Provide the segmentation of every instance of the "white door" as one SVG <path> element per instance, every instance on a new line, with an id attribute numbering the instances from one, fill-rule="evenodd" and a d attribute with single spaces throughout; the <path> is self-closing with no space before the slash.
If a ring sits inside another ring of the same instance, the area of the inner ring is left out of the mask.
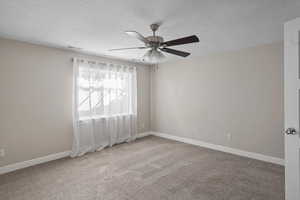
<path id="1" fill-rule="evenodd" d="M 300 18 L 290 21 L 285 24 L 285 28 L 284 33 L 285 33 L 284 42 L 284 90 L 284 95 L 285 103 L 284 107 L 285 111 L 285 178 L 286 200 L 300 200 L 300 143 L 299 128 L 300 120 L 299 122 L 300 96 L 300 38 Z"/>

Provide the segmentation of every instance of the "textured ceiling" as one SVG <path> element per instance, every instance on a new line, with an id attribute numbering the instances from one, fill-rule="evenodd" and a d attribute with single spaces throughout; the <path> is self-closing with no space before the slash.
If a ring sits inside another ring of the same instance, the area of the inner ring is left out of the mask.
<path id="1" fill-rule="evenodd" d="M 198 35 L 201 43 L 175 47 L 176 49 L 189 51 L 194 56 L 204 55 L 209 53 L 233 50 L 256 45 L 281 41 L 283 37 L 283 22 L 300 16 L 300 0 L 172 0 L 153 0 L 149 1 L 141 0 L 53 0 L 0 0 L 0 36 L 35 43 L 58 47 L 74 46 L 82 48 L 86 52 L 128 59 L 138 59 L 144 54 L 146 50 L 130 50 L 122 52 L 109 52 L 108 49 L 125 47 L 142 46 L 141 42 L 124 34 L 124 30 L 135 30 L 146 36 L 151 34 L 149 27 L 152 22 L 163 21 L 158 33 L 167 40 L 194 34 Z M 174 56 L 168 56 L 168 59 L 174 59 Z"/>

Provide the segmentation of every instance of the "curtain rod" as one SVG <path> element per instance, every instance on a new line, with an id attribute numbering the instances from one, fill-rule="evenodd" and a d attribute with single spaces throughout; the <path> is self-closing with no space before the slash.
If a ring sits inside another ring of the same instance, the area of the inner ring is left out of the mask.
<path id="1" fill-rule="evenodd" d="M 120 64 L 108 62 L 104 62 L 93 60 L 81 58 L 75 57 L 74 57 L 70 60 L 73 62 L 76 60 L 80 62 L 82 62 L 87 61 L 88 63 L 97 64 L 112 65 L 126 66 L 131 67 L 125 64 Z M 130 66 L 133 67 L 137 67 L 135 66 Z"/>
<path id="2" fill-rule="evenodd" d="M 90 63 L 97 64 L 113 64 L 111 63 L 107 63 L 94 60 L 87 59 L 74 57 L 71 59 L 73 63 L 75 60 L 76 60 L 80 62 L 82 62 L 86 61 Z"/>

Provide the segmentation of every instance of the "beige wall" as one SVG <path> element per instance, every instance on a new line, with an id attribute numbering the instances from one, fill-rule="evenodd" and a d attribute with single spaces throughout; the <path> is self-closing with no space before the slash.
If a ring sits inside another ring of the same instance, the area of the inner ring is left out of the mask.
<path id="1" fill-rule="evenodd" d="M 166 63 L 160 65 L 158 70 L 152 71 L 151 81 L 149 66 L 138 65 L 138 125 L 140 133 L 151 130 L 186 137 L 272 156 L 283 158 L 283 87 L 283 52 L 282 44 L 271 44 L 230 52 Z M 0 39 L 0 148 L 5 148 L 6 156 L 0 159 L 0 166 L 6 165 L 55 153 L 70 150 L 72 141 L 72 124 L 71 107 L 72 85 L 72 57 L 83 57 L 92 59 L 103 60 L 108 59 L 92 56 L 88 56 L 64 50 L 39 46 L 11 40 Z M 152 82 L 151 111 L 150 107 L 150 81 Z M 150 112 L 151 114 L 151 129 L 150 126 Z M 231 133 L 231 140 L 227 138 Z M 114 62 L 126 62 L 114 60 Z"/>
<path id="2" fill-rule="evenodd" d="M 282 132 L 283 128 L 283 44 L 270 44 L 241 50 L 233 52 L 229 52 L 203 57 L 188 59 L 176 62 L 171 62 L 159 65 L 158 71 L 152 72 L 152 102 L 151 129 L 155 131 L 196 139 L 206 142 L 222 145 L 276 157 L 283 158 L 284 153 L 284 141 Z M 228 134 L 232 134 L 230 141 Z"/>
<path id="3" fill-rule="evenodd" d="M 104 58 L 81 55 L 70 51 L 56 49 L 9 40 L 4 39 L 0 39 L 0 148 L 5 148 L 6 156 L 0 159 L 0 166 L 31 159 L 59 152 L 70 150 L 72 141 L 72 118 L 71 114 L 72 96 L 72 68 L 71 57 L 83 57 L 100 60 L 108 60 Z M 138 120 L 139 132 L 150 131 L 150 71 L 148 66 L 135 64 L 138 68 Z"/>

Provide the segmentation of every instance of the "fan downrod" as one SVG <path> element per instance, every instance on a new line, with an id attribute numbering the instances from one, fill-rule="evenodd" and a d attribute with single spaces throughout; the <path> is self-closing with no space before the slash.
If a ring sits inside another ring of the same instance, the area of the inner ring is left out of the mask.
<path id="1" fill-rule="evenodd" d="M 150 27 L 153 32 L 154 35 L 155 33 L 158 29 L 160 25 L 155 23 L 153 24 L 151 24 Z"/>

